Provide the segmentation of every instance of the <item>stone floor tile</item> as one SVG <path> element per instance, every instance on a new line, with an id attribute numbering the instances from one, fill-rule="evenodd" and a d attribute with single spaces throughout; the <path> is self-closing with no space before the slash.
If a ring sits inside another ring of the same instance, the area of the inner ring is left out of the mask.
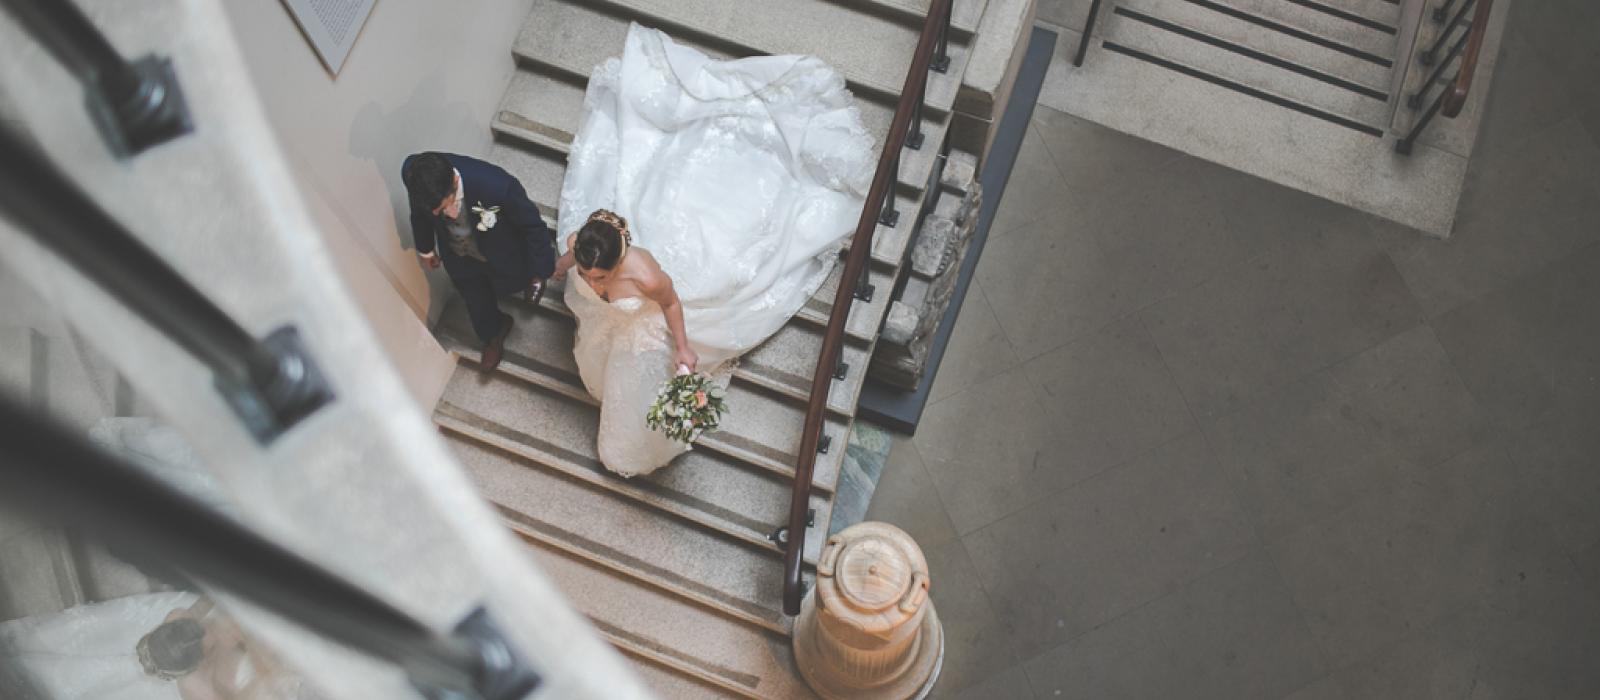
<path id="1" fill-rule="evenodd" d="M 1595 542 L 1572 555 L 1572 559 L 1580 574 L 1585 577 L 1593 590 L 1600 590 L 1600 541 Z"/>
<path id="2" fill-rule="evenodd" d="M 1509 147 L 1475 157 L 1462 197 L 1452 238 L 1447 241 L 1405 236 L 1391 238 L 1391 255 L 1425 312 L 1434 318 L 1466 302 L 1496 290 L 1580 248 L 1600 241 L 1600 228 L 1593 223 L 1600 219 L 1600 149 L 1575 117 L 1569 117 Z"/>
<path id="3" fill-rule="evenodd" d="M 1006 184 L 988 233 L 989 244 L 1001 239 L 1027 224 L 1060 212 L 1059 201 L 1066 189 L 1064 183 L 1048 148 L 1036 128 L 1030 125 Z"/>
<path id="4" fill-rule="evenodd" d="M 896 437 L 882 476 L 867 512 L 866 520 L 891 523 L 904 530 L 923 548 L 940 545 L 955 539 L 957 533 L 926 470 L 916 446 L 910 438 Z"/>
<path id="5" fill-rule="evenodd" d="M 1085 24 L 1091 0 L 1039 0 L 1037 7 L 1037 19 L 1058 26 L 1081 31 Z M 1101 22 L 1110 9 L 1102 3 L 1100 18 Z"/>
<path id="6" fill-rule="evenodd" d="M 1015 633 L 1021 654 L 1032 656 L 1178 589 L 1195 578 L 1246 555 L 1257 542 L 1248 514 L 1235 496 L 1231 483 L 1205 451 L 1203 437 L 1196 432 L 1182 437 L 1067 490 L 1040 500 L 1017 514 L 963 537 L 1002 623 Z"/>
<path id="7" fill-rule="evenodd" d="M 1239 485 L 1240 496 L 1248 503 L 1264 536 L 1280 537 L 1339 513 L 1372 492 L 1386 490 L 1403 481 L 1413 468 L 1372 436 L 1372 419 L 1349 400 L 1339 394 L 1325 373 L 1319 373 L 1259 399 L 1207 425 L 1206 433 L 1211 450 Z"/>
<path id="8" fill-rule="evenodd" d="M 1031 700 L 1036 697 L 1025 674 L 1020 667 L 1013 667 L 990 677 L 988 679 L 960 690 L 946 690 L 942 677 L 929 696 L 930 700 Z"/>
<path id="9" fill-rule="evenodd" d="M 1450 633 L 1472 640 L 1477 649 L 1476 683 L 1494 690 L 1483 697 L 1566 698 L 1600 698 L 1600 665 L 1593 660 L 1600 657 L 1600 597 L 1566 557 L 1552 557 L 1534 565 L 1507 571 L 1498 577 L 1479 605 L 1466 613 Z"/>
<path id="10" fill-rule="evenodd" d="M 1172 660 L 1199 697 L 1273 700 L 1324 674 L 1327 668 L 1320 649 L 1266 552 L 1259 551 L 1187 585 L 1182 592 L 1153 603 L 1152 616 L 1164 621 L 1162 634 L 1172 651 Z"/>
<path id="11" fill-rule="evenodd" d="M 1347 236 L 1335 229 L 1308 229 L 1285 233 L 1279 245 L 1183 295 L 1162 302 L 1140 312 L 1197 418 L 1204 422 L 1234 410 L 1255 396 L 1260 396 L 1375 345 L 1420 323 L 1420 313 L 1400 276 L 1384 253 L 1361 240 L 1359 231 Z"/>
<path id="12" fill-rule="evenodd" d="M 937 685 L 941 697 L 948 697 L 1002 673 L 1018 664 L 1021 658 L 1016 653 L 1012 630 L 994 612 L 981 581 L 981 577 L 961 540 L 951 540 L 942 544 L 923 548 L 929 565 L 930 595 L 942 622 L 946 643 L 945 660 Z"/>
<path id="13" fill-rule="evenodd" d="M 1287 198 L 1325 211 L 1329 206 L 1274 184 L 1192 157 L 1182 156 L 1132 174 L 1135 183 L 1103 194 L 1092 219 L 1085 220 L 1118 276 L 1125 279 L 1140 307 L 1184 292 L 1222 272 L 1256 256 L 1279 241 L 1291 218 L 1255 215 L 1263 206 Z"/>
<path id="14" fill-rule="evenodd" d="M 1371 419 L 1374 432 L 1411 463 L 1426 468 L 1464 451 L 1485 434 L 1488 423 L 1430 327 L 1422 324 L 1330 369 L 1332 383 L 1356 407 Z"/>
<path id="15" fill-rule="evenodd" d="M 1574 414 L 1551 416 L 1508 440 L 1507 449 L 1519 475 L 1539 500 L 1542 526 L 1538 531 L 1543 541 L 1564 554 L 1574 553 L 1600 539 L 1600 469 L 1595 468 L 1600 447 L 1600 411 L 1588 410 Z"/>
<path id="16" fill-rule="evenodd" d="M 1055 217 L 1030 223 L 1006 237 L 987 242 L 975 275 L 1018 359 L 1027 360 L 1097 330 L 1148 303 L 1132 293 L 1135 279 L 1125 274 L 1098 245 L 1089 225 Z"/>
<path id="17" fill-rule="evenodd" d="M 1059 457 L 1094 468 L 1115 465 L 1195 429 L 1194 422 L 1152 339 L 1136 317 L 1127 317 L 1094 334 L 1047 353 L 1027 363 L 1026 370 L 1039 390 L 1039 398 L 1057 433 L 1073 451 Z"/>
<path id="18" fill-rule="evenodd" d="M 1035 109 L 1032 124 L 1053 158 L 1062 179 L 1062 190 L 1057 193 L 1057 211 L 1066 216 L 1093 210 L 1092 204 L 1110 194 L 1148 192 L 1146 177 L 1174 161 L 1188 158 L 1178 151 L 1116 131 L 1039 104 Z"/>
<path id="19" fill-rule="evenodd" d="M 978 382 L 986 380 L 1017 365 L 1016 355 L 997 318 L 980 283 L 974 279 L 964 300 L 934 381 L 929 393 L 929 403 L 935 402 L 954 394 Z"/>
<path id="20" fill-rule="evenodd" d="M 1416 630 L 1425 629 L 1479 599 L 1498 577 L 1556 552 L 1548 539 L 1552 526 L 1539 490 L 1531 486 L 1498 446 L 1474 449 L 1417 476 L 1397 489 L 1375 493 L 1323 522 L 1282 537 L 1268 539 L 1268 547 L 1309 624 L 1337 668 L 1360 661 L 1374 649 L 1395 644 Z"/>
<path id="21" fill-rule="evenodd" d="M 958 533 L 967 533 L 1014 513 L 1032 502 L 1094 474 L 1093 468 L 1062 458 L 1071 451 L 1061 449 L 1054 433 L 1054 426 L 1036 398 L 1036 389 L 1021 368 L 1001 374 L 928 407 L 913 441 Z"/>
<path id="22" fill-rule="evenodd" d="M 1516 429 L 1540 422 L 1547 417 L 1600 408 L 1600 319 L 1589 308 L 1600 286 L 1600 246 L 1591 246 L 1506 288 L 1458 308 L 1433 322 L 1438 337 L 1467 386 L 1488 415 L 1503 428 Z"/>
<path id="23" fill-rule="evenodd" d="M 1038 698 L 1045 700 L 1056 698 L 1095 698 L 1099 700 L 1163 700 L 1187 696 L 1193 689 L 1171 661 L 1170 647 L 1162 638 L 1161 622 L 1153 616 L 1151 605 L 1134 610 L 1029 659 L 1024 666 Z"/>
<path id="24" fill-rule="evenodd" d="M 1574 112 L 1572 100 L 1574 89 L 1564 75 L 1553 70 L 1531 40 L 1513 25 L 1503 36 L 1500 52 L 1496 58 L 1493 78 L 1478 139 L 1473 151 L 1474 157 L 1496 157 L 1519 144 L 1532 135 L 1552 126 Z"/>
<path id="25" fill-rule="evenodd" d="M 1198 698 L 1275 700 L 1326 672 L 1319 650 L 1265 552 L 1258 550 L 1250 556 L 1229 564 L 1138 610 L 1030 660 L 1027 667 L 1039 697 L 1050 697 L 1058 690 L 1063 697 L 1106 698 Z"/>

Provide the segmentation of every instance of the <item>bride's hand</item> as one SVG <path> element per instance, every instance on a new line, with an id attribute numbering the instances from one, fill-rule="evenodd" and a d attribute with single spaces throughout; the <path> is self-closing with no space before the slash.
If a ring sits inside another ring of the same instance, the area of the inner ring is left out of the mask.
<path id="1" fill-rule="evenodd" d="M 685 347 L 679 349 L 676 354 L 674 362 L 674 368 L 687 367 L 690 373 L 696 372 L 698 361 L 698 356 L 692 349 Z"/>

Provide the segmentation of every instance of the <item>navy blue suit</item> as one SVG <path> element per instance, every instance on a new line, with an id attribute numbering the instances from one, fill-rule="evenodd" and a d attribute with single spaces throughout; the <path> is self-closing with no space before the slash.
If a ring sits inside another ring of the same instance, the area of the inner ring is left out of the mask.
<path id="1" fill-rule="evenodd" d="M 412 203 L 410 215 L 416 249 L 421 255 L 437 251 L 452 282 L 464 299 L 475 332 L 483 342 L 488 342 L 500 331 L 503 320 L 496 302 L 497 297 L 525 290 L 534 278 L 547 278 L 553 273 L 556 261 L 554 233 L 545 223 L 519 181 L 499 166 L 463 155 L 443 154 L 460 175 L 464 197 L 460 207 L 473 225 L 471 235 L 484 260 L 457 255 L 450 245 L 438 245 L 440 240 L 450 235 L 443 218 Z M 477 216 L 470 209 L 481 204 L 485 208 L 499 206 L 496 225 L 487 231 L 476 230 Z M 411 166 L 414 156 L 407 157 L 402 166 L 402 174 Z"/>

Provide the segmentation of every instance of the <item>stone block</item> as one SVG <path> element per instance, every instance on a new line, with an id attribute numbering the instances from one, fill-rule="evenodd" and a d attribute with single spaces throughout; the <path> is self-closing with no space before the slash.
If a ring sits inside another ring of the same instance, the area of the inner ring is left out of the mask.
<path id="1" fill-rule="evenodd" d="M 974 41 L 967 69 L 955 101 L 950 138 L 955 147 L 978 155 L 978 163 L 986 156 L 993 141 L 997 125 L 996 117 L 1003 113 L 1027 48 L 1027 40 L 1036 16 L 1036 0 L 996 0 L 988 4 Z"/>
<path id="2" fill-rule="evenodd" d="M 888 343 L 900 345 L 908 344 L 913 338 L 919 318 L 918 310 L 900 301 L 895 301 L 891 305 L 882 333 L 882 340 Z"/>

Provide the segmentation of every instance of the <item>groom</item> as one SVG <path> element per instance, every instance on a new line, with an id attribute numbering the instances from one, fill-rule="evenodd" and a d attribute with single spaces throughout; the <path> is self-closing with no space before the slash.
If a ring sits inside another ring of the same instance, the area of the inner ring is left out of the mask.
<path id="1" fill-rule="evenodd" d="M 497 297 L 521 291 L 527 301 L 536 302 L 543 292 L 544 279 L 553 272 L 556 260 L 553 234 L 517 179 L 498 166 L 466 156 L 426 151 L 407 157 L 402 166 L 402 179 L 408 192 L 415 248 L 428 268 L 436 268 L 442 263 L 465 303 L 474 331 L 483 345 L 480 363 L 487 371 L 499 365 L 513 317 L 498 310 Z"/>

